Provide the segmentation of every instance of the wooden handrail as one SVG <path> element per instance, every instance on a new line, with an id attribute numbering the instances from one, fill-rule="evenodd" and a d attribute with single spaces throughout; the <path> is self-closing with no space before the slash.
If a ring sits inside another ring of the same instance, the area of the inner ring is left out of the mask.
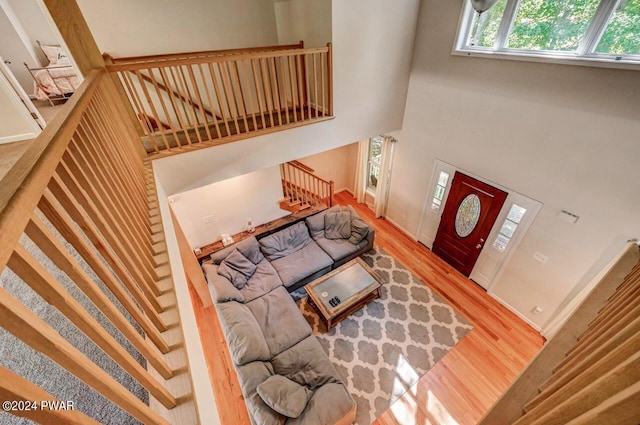
<path id="1" fill-rule="evenodd" d="M 297 160 L 292 160 L 294 161 L 289 161 L 289 163 L 295 166 L 297 166 L 301 168 L 310 173 L 314 173 L 315 171 L 314 169 L 308 166 Z"/>
<path id="2" fill-rule="evenodd" d="M 304 48 L 304 42 L 300 41 L 298 44 L 264 46 L 244 48 L 202 51 L 180 53 L 164 54 L 137 56 L 115 58 L 107 53 L 103 54 L 112 60 L 114 64 L 120 64 L 171 60 L 183 58 L 204 57 L 231 55 L 240 53 L 283 50 L 298 49 Z"/>
<path id="3" fill-rule="evenodd" d="M 255 52 L 242 53 L 232 56 L 226 55 L 222 56 L 183 58 L 155 62 L 133 63 L 106 65 L 106 69 L 110 72 L 127 71 L 132 71 L 170 66 L 196 65 L 201 64 L 216 63 L 220 63 L 232 61 L 241 61 L 245 60 L 275 58 L 297 56 L 303 54 L 326 53 L 329 51 L 329 47 L 319 47 L 317 48 L 310 48 L 290 50 L 275 51 Z"/>

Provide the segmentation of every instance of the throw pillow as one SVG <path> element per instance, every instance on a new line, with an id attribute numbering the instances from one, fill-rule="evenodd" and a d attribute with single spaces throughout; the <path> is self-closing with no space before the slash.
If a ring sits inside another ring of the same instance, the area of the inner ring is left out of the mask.
<path id="1" fill-rule="evenodd" d="M 296 418 L 300 416 L 306 407 L 309 398 L 310 390 L 287 378 L 281 375 L 273 375 L 257 386 L 257 392 L 265 403 L 275 411 L 285 416 L 292 418 Z"/>
<path id="2" fill-rule="evenodd" d="M 220 263 L 220 266 L 217 273 L 229 279 L 236 288 L 241 289 L 245 286 L 249 278 L 255 273 L 257 266 L 254 264 L 236 249 Z"/>
<path id="3" fill-rule="evenodd" d="M 325 214 L 325 237 L 328 239 L 348 239 L 351 235 L 351 214 L 347 211 L 341 211 L 343 212 L 329 213 Z"/>
<path id="4" fill-rule="evenodd" d="M 260 250 L 259 244 L 254 235 L 249 238 L 244 240 L 243 240 L 237 244 L 238 250 L 248 259 L 256 265 L 262 261 L 265 257 Z"/>
<path id="5" fill-rule="evenodd" d="M 349 242 L 355 245 L 359 244 L 363 240 L 364 240 L 367 235 L 369 231 L 369 227 L 367 223 L 363 220 L 357 217 L 351 219 L 351 224 Z"/>

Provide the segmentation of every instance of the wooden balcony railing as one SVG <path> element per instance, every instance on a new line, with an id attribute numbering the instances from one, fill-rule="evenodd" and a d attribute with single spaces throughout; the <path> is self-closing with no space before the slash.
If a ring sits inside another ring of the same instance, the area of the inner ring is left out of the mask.
<path id="1" fill-rule="evenodd" d="M 329 207 L 333 206 L 334 202 L 334 182 L 325 180 L 317 176 L 307 167 L 296 161 L 292 161 L 280 165 L 283 189 L 285 199 L 285 203 L 296 210 L 323 204 Z"/>
<path id="2" fill-rule="evenodd" d="M 305 49 L 300 44 L 296 45 L 135 57 L 131 58 L 107 58 L 109 72 L 117 74 L 144 132 L 142 140 L 148 154 L 174 150 L 189 146 L 209 146 L 333 118 L 331 46 Z"/>
<path id="3" fill-rule="evenodd" d="M 162 260 L 164 232 L 155 216 L 158 209 L 148 203 L 156 199 L 151 172 L 143 163 L 144 152 L 131 143 L 137 133 L 117 95 L 115 86 L 103 69 L 88 74 L 82 85 L 0 183 L 0 270 L 11 269 L 26 292 L 30 288 L 42 298 L 37 307 L 29 306 L 22 301 L 22 292 L 0 287 L 0 326 L 30 347 L 53 361 L 140 422 L 147 424 L 170 424 L 173 411 L 186 423 L 197 423 L 192 399 L 190 378 L 182 344 L 182 334 L 166 258 Z M 103 369 L 92 356 L 81 351 L 37 314 L 50 305 L 65 317 L 75 334 L 84 334 L 95 346 L 92 352 L 103 352 L 113 360 L 114 366 L 125 371 L 149 394 L 152 408 Z M 55 400 L 53 396 L 34 383 L 0 366 L 0 393 L 15 400 Z M 46 410 L 18 411 L 20 415 L 41 423 L 97 423 L 77 403 L 74 410 Z"/>

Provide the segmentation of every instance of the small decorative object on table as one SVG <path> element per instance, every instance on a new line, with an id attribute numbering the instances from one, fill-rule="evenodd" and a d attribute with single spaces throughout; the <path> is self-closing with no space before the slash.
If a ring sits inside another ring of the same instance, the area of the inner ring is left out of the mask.
<path id="1" fill-rule="evenodd" d="M 253 224 L 251 219 L 249 219 L 247 225 L 247 232 L 250 233 L 254 233 L 255 231 L 255 226 Z"/>

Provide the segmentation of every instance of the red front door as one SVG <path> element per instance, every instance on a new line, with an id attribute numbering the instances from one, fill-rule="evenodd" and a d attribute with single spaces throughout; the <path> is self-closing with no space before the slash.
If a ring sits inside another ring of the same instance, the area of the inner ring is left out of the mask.
<path id="1" fill-rule="evenodd" d="M 507 196 L 507 193 L 456 171 L 433 245 L 433 252 L 443 259 L 466 276 L 470 274 L 498 215 Z"/>

